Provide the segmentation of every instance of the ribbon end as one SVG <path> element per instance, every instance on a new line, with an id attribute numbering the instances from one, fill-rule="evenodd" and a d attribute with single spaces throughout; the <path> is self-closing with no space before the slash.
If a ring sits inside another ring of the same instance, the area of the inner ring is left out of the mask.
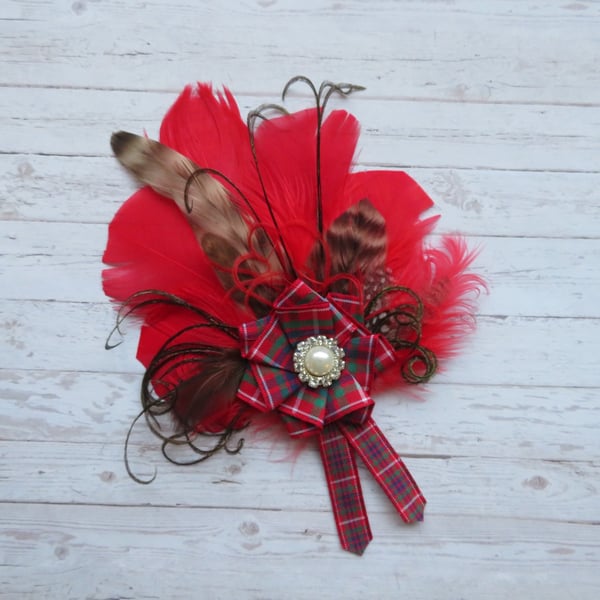
<path id="1" fill-rule="evenodd" d="M 420 493 L 415 496 L 406 505 L 397 508 L 403 520 L 407 523 L 412 523 L 424 521 L 424 512 L 426 504 L 425 498 Z"/>
<path id="2" fill-rule="evenodd" d="M 417 522 L 422 522 L 424 519 L 424 515 L 425 503 L 421 504 L 419 511 L 414 518 L 414 521 Z"/>
<path id="3" fill-rule="evenodd" d="M 358 471 L 354 455 L 347 440 L 335 424 L 325 427 L 320 437 L 320 448 L 328 486 L 341 546 L 345 550 L 358 555 L 362 555 L 373 536 L 370 527 L 362 493 Z"/>
<path id="4" fill-rule="evenodd" d="M 361 557 L 372 539 L 370 532 L 366 535 L 360 536 L 360 538 L 347 542 L 342 544 L 343 549 L 349 552 L 357 555 Z"/>

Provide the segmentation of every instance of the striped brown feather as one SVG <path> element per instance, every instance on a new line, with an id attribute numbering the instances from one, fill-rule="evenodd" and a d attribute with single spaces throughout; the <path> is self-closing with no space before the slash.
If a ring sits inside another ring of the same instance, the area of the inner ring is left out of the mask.
<path id="1" fill-rule="evenodd" d="M 355 204 L 334 220 L 326 234 L 326 251 L 329 257 L 330 265 L 329 277 L 344 274 L 352 275 L 363 281 L 370 279 L 376 274 L 385 272 L 385 265 L 387 248 L 386 221 L 368 199 L 364 199 Z"/>
<path id="2" fill-rule="evenodd" d="M 244 302 L 244 290 L 235 289 L 233 271 L 237 260 L 246 274 L 237 276 L 247 280 L 268 272 L 279 273 L 282 269 L 272 244 L 262 229 L 256 227 L 251 234 L 252 217 L 243 214 L 237 205 L 232 201 L 226 188 L 210 174 L 202 171 L 193 161 L 161 143 L 135 134 L 121 131 L 112 135 L 111 144 L 114 154 L 121 163 L 143 183 L 148 185 L 159 193 L 172 199 L 187 217 L 206 255 L 212 263 L 224 288 L 232 293 L 232 298 L 237 302 Z M 268 285 L 256 286 L 253 304 L 261 315 L 278 293 Z"/>
<path id="3" fill-rule="evenodd" d="M 159 142 L 131 133 L 120 131 L 111 136 L 111 146 L 117 159 L 143 183 L 151 186 L 155 191 L 172 199 L 184 213 L 200 239 L 203 233 L 209 232 L 225 239 L 241 254 L 247 251 L 249 228 L 238 208 L 231 200 L 225 187 L 208 173 L 197 172 L 199 167 L 191 160 Z M 188 181 L 194 173 L 193 184 L 188 186 Z"/>

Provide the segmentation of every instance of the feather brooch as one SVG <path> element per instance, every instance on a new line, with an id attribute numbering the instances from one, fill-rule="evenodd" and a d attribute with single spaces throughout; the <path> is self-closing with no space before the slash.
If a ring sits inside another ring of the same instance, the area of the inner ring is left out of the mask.
<path id="1" fill-rule="evenodd" d="M 174 445 L 189 444 L 198 463 L 221 449 L 237 453 L 242 442 L 231 448 L 231 436 L 259 413 L 275 416 L 293 438 L 315 438 L 319 446 L 342 548 L 361 555 L 372 538 L 355 460 L 359 456 L 405 522 L 422 521 L 426 501 L 410 473 L 372 418 L 373 388 L 425 382 L 435 373 L 439 359 L 450 356 L 473 323 L 473 300 L 483 281 L 466 270 L 474 257 L 460 237 L 444 236 L 436 248 L 424 243 L 437 218 L 423 216 L 433 202 L 411 177 L 400 171 L 352 171 L 352 163 L 359 132 L 358 121 L 344 110 L 326 111 L 332 94 L 344 96 L 364 88 L 349 84 L 325 82 L 318 88 L 306 77 L 295 77 L 285 86 L 283 100 L 292 84 L 306 84 L 314 96 L 316 107 L 292 113 L 277 105 L 263 105 L 243 119 L 230 91 L 214 91 L 209 83 L 186 87 L 163 120 L 158 141 L 125 132 L 114 133 L 110 142 L 117 159 L 145 185 L 123 204 L 110 225 L 103 276 L 104 292 L 120 304 L 116 328 L 131 314 L 142 322 L 137 357 L 147 369 L 142 382 L 142 412 L 153 432 L 161 438 L 166 458 L 175 461 L 168 450 Z M 167 433 L 159 426 L 159 415 L 171 414 L 174 431 Z M 197 441 L 207 438 L 214 443 L 206 449 Z"/>

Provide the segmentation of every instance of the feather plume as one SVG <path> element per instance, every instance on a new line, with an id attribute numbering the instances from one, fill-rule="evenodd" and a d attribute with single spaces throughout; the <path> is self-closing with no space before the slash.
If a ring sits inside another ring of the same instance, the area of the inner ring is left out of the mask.
<path id="1" fill-rule="evenodd" d="M 217 432 L 223 430 L 232 420 L 243 406 L 232 401 L 238 388 L 245 369 L 245 361 L 241 358 L 238 349 L 217 348 L 203 355 L 192 373 L 188 373 L 181 379 L 181 383 L 177 386 L 173 402 L 173 414 L 181 423 L 185 430 L 192 431 Z M 169 363 L 168 367 L 173 368 Z"/>
<path id="2" fill-rule="evenodd" d="M 247 252 L 249 229 L 237 206 L 230 201 L 228 193 L 224 186 L 207 173 L 203 173 L 201 168 L 189 159 L 159 142 L 131 133 L 120 131 L 111 136 L 111 146 L 117 159 L 143 183 L 151 186 L 155 191 L 172 199 L 184 213 L 200 239 L 203 232 L 209 232 L 226 240 L 237 250 L 238 255 Z"/>
<path id="3" fill-rule="evenodd" d="M 385 220 L 369 200 L 363 199 L 350 207 L 336 219 L 332 223 L 326 234 L 326 246 L 329 254 L 330 276 L 345 274 L 355 276 L 361 281 L 377 273 L 382 274 L 385 270 L 387 245 Z"/>
<path id="4" fill-rule="evenodd" d="M 129 132 L 122 131 L 112 134 L 111 146 L 117 159 L 143 183 L 148 185 L 160 194 L 171 198 L 186 216 L 206 256 L 214 265 L 216 274 L 224 288 L 230 291 L 235 302 L 244 302 L 245 292 L 236 285 L 241 281 L 252 279 L 268 271 L 281 271 L 281 266 L 275 253 L 270 251 L 273 247 L 264 234 L 251 233 L 252 215 L 243 215 L 239 207 L 231 201 L 229 192 L 221 183 L 191 160 L 161 143 Z M 271 285 L 261 287 L 262 296 L 255 294 L 254 305 L 261 312 L 265 313 L 276 294 Z M 235 272 L 241 265 L 243 266 L 242 272 Z M 250 243 L 258 238 L 259 243 Z"/>
<path id="5" fill-rule="evenodd" d="M 452 355 L 475 310 L 470 298 L 484 283 L 466 270 L 474 257 L 459 238 L 444 238 L 441 249 L 429 248 L 424 241 L 438 218 L 423 215 L 434 203 L 408 174 L 395 171 L 351 171 L 360 126 L 354 117 L 341 109 L 326 114 L 325 106 L 333 91 L 344 94 L 357 88 L 326 83 L 314 90 L 317 108 L 252 121 L 249 130 L 230 91 L 216 92 L 207 83 L 187 87 L 164 118 L 158 142 L 126 132 L 115 133 L 110 141 L 117 159 L 146 186 L 125 203 L 111 224 L 104 261 L 113 267 L 104 271 L 104 292 L 124 304 L 139 290 L 161 291 L 183 302 L 138 303 L 143 324 L 137 356 L 149 368 L 151 385 L 172 392 L 174 414 L 185 429 L 199 431 L 226 427 L 240 406 L 235 394 L 246 365 L 239 353 L 238 327 L 268 315 L 277 296 L 299 277 L 321 292 L 353 293 L 358 283 L 371 313 L 364 315 L 366 326 L 374 326 L 392 343 L 399 362 L 420 357 Z M 402 372 L 392 368 L 382 375 L 384 382 L 402 383 Z M 417 372 L 411 382 L 427 379 L 436 367 L 433 359 L 421 378 Z M 165 361 L 156 370 L 155 356 Z"/>

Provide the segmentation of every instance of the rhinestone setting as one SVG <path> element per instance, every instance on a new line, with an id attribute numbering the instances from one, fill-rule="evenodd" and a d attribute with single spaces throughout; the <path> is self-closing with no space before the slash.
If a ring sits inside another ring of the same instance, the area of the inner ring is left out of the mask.
<path id="1" fill-rule="evenodd" d="M 311 388 L 328 387 L 341 376 L 341 373 L 345 366 L 343 349 L 339 347 L 335 339 L 324 336 L 312 336 L 297 344 L 293 357 L 294 367 L 299 379 Z"/>

